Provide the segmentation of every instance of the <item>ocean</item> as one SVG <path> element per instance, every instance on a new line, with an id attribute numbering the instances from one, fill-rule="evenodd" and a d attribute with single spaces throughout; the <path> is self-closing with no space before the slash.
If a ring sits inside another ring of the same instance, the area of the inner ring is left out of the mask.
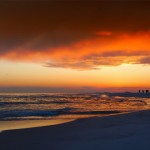
<path id="1" fill-rule="evenodd" d="M 93 116 L 105 115 L 133 111 L 150 109 L 150 100 L 149 96 L 145 96 L 133 93 L 121 93 L 123 94 L 117 93 L 95 93 L 73 94 L 68 94 L 50 93 L 52 94 L 44 93 L 16 93 L 12 94 L 1 93 L 0 96 L 0 121 L 11 120 L 48 120 L 56 118 L 67 118 L 71 119 L 76 118 L 83 118 Z"/>

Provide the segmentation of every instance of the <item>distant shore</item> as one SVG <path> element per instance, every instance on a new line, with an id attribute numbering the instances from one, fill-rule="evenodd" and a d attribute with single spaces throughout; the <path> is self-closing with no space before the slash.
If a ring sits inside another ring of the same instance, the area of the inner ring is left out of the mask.
<path id="1" fill-rule="evenodd" d="M 146 98 L 150 98 L 150 93 L 139 93 L 135 92 L 137 93 L 131 92 L 127 92 L 115 93 L 111 93 L 107 92 L 109 93 L 105 92 L 105 94 L 107 94 L 109 96 L 115 96 L 128 97 L 133 97 Z"/>
<path id="2" fill-rule="evenodd" d="M 45 127 L 41 127 L 25 129 L 21 129 L 6 131 L 0 133 L 0 146 L 2 150 L 49 150 L 49 149 L 54 150 L 101 150 L 99 149 L 106 150 L 150 150 L 150 141 L 149 143 L 150 135 L 150 111 L 142 111 L 130 113 L 101 117 L 96 117 L 85 119 L 81 119 L 63 124 Z"/>

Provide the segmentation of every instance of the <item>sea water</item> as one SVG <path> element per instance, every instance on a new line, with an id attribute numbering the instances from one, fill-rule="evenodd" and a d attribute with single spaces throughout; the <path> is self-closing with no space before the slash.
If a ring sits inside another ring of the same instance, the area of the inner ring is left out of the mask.
<path id="1" fill-rule="evenodd" d="M 53 93 L 55 94 L 41 93 L 17 93 L 11 94 L 1 93 L 0 96 L 0 121 L 17 120 L 48 120 L 56 118 L 67 118 L 71 119 L 76 118 L 82 118 L 86 117 L 102 115 L 133 111 L 149 109 L 150 107 L 150 102 L 149 104 L 150 99 L 149 96 L 139 96 L 137 93 L 136 95 L 131 93 L 127 95 L 123 94 L 100 93 L 68 94 L 61 94 Z"/>

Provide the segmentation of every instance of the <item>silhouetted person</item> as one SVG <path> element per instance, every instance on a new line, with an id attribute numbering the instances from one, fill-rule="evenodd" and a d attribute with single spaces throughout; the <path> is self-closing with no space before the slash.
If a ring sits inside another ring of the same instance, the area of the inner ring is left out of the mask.
<path id="1" fill-rule="evenodd" d="M 141 93 L 140 89 L 139 92 L 140 93 Z"/>
<path id="2" fill-rule="evenodd" d="M 142 93 L 144 93 L 144 90 L 142 90 Z"/>
<path id="3" fill-rule="evenodd" d="M 149 93 L 149 90 L 146 90 L 146 93 Z"/>

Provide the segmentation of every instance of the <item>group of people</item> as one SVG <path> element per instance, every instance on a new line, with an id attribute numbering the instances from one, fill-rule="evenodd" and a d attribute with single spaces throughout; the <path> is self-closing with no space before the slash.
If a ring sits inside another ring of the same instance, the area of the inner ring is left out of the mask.
<path id="1" fill-rule="evenodd" d="M 149 93 L 149 90 L 139 90 L 139 93 Z"/>

